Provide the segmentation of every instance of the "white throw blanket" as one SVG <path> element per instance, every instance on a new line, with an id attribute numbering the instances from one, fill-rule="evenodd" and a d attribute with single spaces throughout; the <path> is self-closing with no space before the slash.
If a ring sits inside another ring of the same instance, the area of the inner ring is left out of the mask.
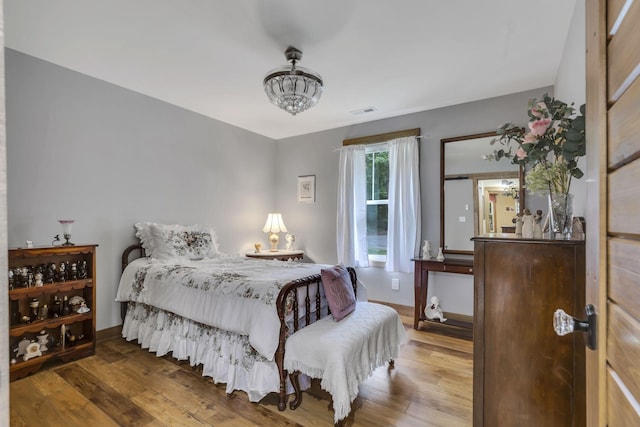
<path id="1" fill-rule="evenodd" d="M 322 319 L 313 324 L 298 331 L 287 339 L 284 366 L 289 371 L 299 371 L 314 378 L 322 378 L 321 387 L 332 395 L 333 401 L 335 422 L 347 417 L 351 409 L 351 403 L 358 394 L 359 385 L 371 375 L 376 368 L 397 357 L 400 348 L 407 340 L 406 332 L 396 311 L 390 307 L 379 304 L 366 302 L 357 302 L 355 311 L 338 323 L 330 316 Z"/>

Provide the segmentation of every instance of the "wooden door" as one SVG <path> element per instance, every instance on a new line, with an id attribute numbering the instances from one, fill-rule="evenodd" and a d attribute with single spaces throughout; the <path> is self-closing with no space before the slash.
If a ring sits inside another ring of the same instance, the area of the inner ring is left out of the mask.
<path id="1" fill-rule="evenodd" d="M 640 1 L 626 0 L 587 0 L 586 8 L 587 58 L 587 92 L 588 190 L 587 213 L 588 218 L 587 255 L 587 301 L 596 305 L 599 315 L 598 324 L 599 342 L 597 352 L 587 351 L 587 372 L 588 426 L 640 426 L 640 293 L 640 78 Z"/>

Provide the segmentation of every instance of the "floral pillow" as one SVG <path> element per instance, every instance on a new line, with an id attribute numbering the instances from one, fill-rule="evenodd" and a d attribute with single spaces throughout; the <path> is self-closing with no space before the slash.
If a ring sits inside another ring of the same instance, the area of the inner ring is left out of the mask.
<path id="1" fill-rule="evenodd" d="M 333 317 L 338 322 L 355 310 L 356 304 L 356 299 L 352 284 L 350 275 L 346 267 L 339 265 L 330 268 L 321 270 L 321 275 L 322 283 L 327 301 Z"/>
<path id="2" fill-rule="evenodd" d="M 147 255 L 159 260 L 166 260 L 179 258 L 193 260 L 199 260 L 205 258 L 211 258 L 219 256 L 215 232 L 211 228 L 195 225 L 191 226 L 173 225 L 168 225 L 152 223 L 138 223 L 136 226 L 137 232 L 136 234 L 140 239 Z"/>

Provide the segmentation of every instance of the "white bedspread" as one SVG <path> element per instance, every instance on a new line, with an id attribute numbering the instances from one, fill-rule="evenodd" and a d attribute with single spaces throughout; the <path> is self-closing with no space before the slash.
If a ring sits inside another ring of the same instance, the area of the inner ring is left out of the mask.
<path id="1" fill-rule="evenodd" d="M 373 370 L 398 356 L 399 349 L 407 340 L 406 332 L 396 311 L 388 306 L 365 302 L 357 302 L 355 311 L 339 322 L 335 322 L 332 316 L 326 317 L 290 336 L 286 343 L 284 367 L 290 372 L 296 370 L 315 378 L 321 378 L 321 387 L 330 393 L 333 399 L 335 423 L 347 416 L 351 409 L 351 403 L 358 394 L 359 385 L 372 374 Z"/>
<path id="2" fill-rule="evenodd" d="M 161 262 L 147 258 L 140 258 L 130 263 L 121 277 L 116 301 L 132 301 L 142 303 L 175 313 L 188 319 L 238 334 L 248 336 L 251 346 L 268 360 L 272 360 L 278 344 L 280 324 L 275 305 L 279 291 L 289 281 L 320 273 L 320 269 L 328 266 L 316 264 L 259 260 L 240 257 L 226 257 L 199 261 Z"/>

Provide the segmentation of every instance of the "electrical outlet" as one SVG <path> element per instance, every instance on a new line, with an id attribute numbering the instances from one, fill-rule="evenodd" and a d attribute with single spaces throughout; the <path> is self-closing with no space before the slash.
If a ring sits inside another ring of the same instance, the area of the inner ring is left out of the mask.
<path id="1" fill-rule="evenodd" d="M 395 291 L 399 291 L 399 279 L 397 278 L 392 278 L 391 289 Z"/>

